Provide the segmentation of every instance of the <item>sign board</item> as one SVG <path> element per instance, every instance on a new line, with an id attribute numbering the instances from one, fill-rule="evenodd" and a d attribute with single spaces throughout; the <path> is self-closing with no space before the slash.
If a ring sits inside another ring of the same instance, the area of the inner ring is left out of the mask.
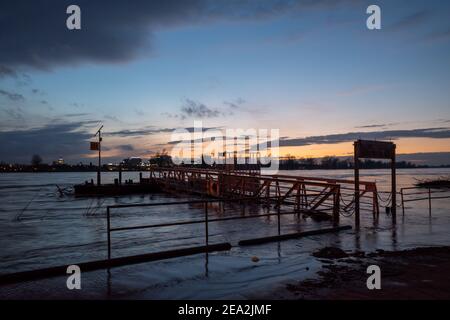
<path id="1" fill-rule="evenodd" d="M 391 142 L 375 141 L 362 140 L 358 140 L 354 143 L 355 147 L 355 157 L 358 158 L 384 159 L 393 159 L 395 156 L 395 148 L 396 148 L 395 144 Z"/>
<path id="2" fill-rule="evenodd" d="M 354 142 L 355 178 L 355 196 L 354 200 L 355 206 L 355 223 L 359 228 L 360 218 L 360 199 L 361 195 L 360 192 L 359 169 L 359 159 L 363 158 L 380 159 L 390 159 L 391 163 L 392 177 L 391 182 L 392 186 L 391 188 L 392 218 L 394 225 L 396 220 L 396 165 L 395 161 L 396 157 L 396 145 L 391 142 L 358 140 Z M 375 202 L 374 203 L 374 208 L 378 206 Z M 376 196 L 374 201 L 376 201 L 377 201 Z M 377 210 L 377 216 L 378 214 L 378 208 Z M 374 212 L 374 218 L 375 216 L 375 210 Z"/>
<path id="3" fill-rule="evenodd" d="M 94 151 L 98 151 L 99 149 L 99 142 L 90 142 L 90 150 Z"/>

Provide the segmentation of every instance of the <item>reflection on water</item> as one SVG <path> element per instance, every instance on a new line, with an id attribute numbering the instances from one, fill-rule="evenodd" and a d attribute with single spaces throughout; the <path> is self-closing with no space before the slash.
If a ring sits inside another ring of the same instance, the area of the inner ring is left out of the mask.
<path id="1" fill-rule="evenodd" d="M 313 275 L 319 266 L 310 256 L 311 251 L 329 244 L 349 250 L 400 249 L 418 246 L 450 244 L 450 199 L 433 200 L 433 214 L 428 216 L 428 201 L 409 203 L 404 217 L 399 209 L 396 228 L 392 226 L 391 219 L 382 207 L 379 221 L 375 221 L 369 213 L 361 215 L 361 231 L 350 230 L 336 234 L 323 235 L 245 248 L 236 246 L 229 252 L 212 253 L 118 268 L 107 271 L 91 272 L 84 276 L 83 297 L 102 298 L 106 297 L 127 298 L 236 298 L 249 297 L 259 289 L 273 286 L 282 281 L 305 278 Z M 85 199 L 59 195 L 56 186 L 67 187 L 85 180 L 95 179 L 95 173 L 9 173 L 0 175 L 0 273 L 5 273 L 106 258 L 105 206 L 115 204 L 142 203 L 177 201 L 193 199 L 184 195 L 157 194 Z M 120 232 L 113 234 L 113 257 L 204 244 L 204 228 L 202 224 Z M 169 222 L 203 218 L 202 205 L 178 205 L 174 207 L 164 206 L 115 210 L 111 224 L 115 227 Z M 277 221 L 276 216 L 243 220 L 214 222 L 210 226 L 210 243 L 230 242 L 234 245 L 241 239 L 274 235 L 277 231 Z M 398 170 L 398 188 L 410 186 L 418 179 L 450 175 L 450 169 L 419 169 L 415 170 Z M 264 208 L 234 204 L 226 205 L 214 204 L 209 207 L 210 216 L 221 217 L 243 214 L 247 215 L 266 212 Z M 296 215 L 282 217 L 282 232 L 299 231 L 329 226 L 329 222 L 318 223 Z M 354 174 L 349 170 L 315 170 L 311 171 L 287 171 L 282 174 L 351 179 Z M 390 172 L 386 170 L 367 170 L 362 172 L 362 179 L 376 182 L 380 191 L 390 191 Z M 30 295 L 42 296 L 42 287 L 22 284 L 0 289 L 0 298 L 13 296 L 25 288 Z M 47 297 L 79 294 L 51 290 L 60 287 L 66 280 L 56 279 L 45 280 L 45 287 L 48 288 Z M 103 182 L 112 182 L 116 174 L 105 172 Z M 138 179 L 138 173 L 125 173 L 124 179 Z M 353 217 L 342 217 L 341 224 L 353 224 Z M 252 256 L 258 256 L 259 262 L 252 262 Z"/>

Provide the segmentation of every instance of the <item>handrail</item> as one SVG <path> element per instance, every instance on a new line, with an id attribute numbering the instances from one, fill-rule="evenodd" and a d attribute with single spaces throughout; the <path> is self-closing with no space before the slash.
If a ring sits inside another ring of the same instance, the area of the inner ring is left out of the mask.
<path id="1" fill-rule="evenodd" d="M 143 204 L 135 204 L 115 205 L 107 206 L 106 216 L 107 220 L 107 231 L 108 253 L 108 260 L 111 260 L 111 233 L 113 232 L 131 230 L 154 228 L 174 226 L 178 225 L 205 224 L 205 242 L 207 249 L 209 245 L 209 223 L 214 222 L 236 220 L 255 218 L 275 216 L 278 216 L 277 223 L 278 235 L 281 235 L 281 216 L 284 215 L 297 214 L 297 211 L 287 212 L 281 212 L 279 205 L 276 213 L 272 213 L 233 217 L 227 217 L 223 218 L 209 219 L 208 212 L 208 203 L 225 202 L 238 202 L 244 200 L 256 200 L 253 198 L 240 198 L 238 199 L 222 199 L 202 200 L 198 200 L 174 202 L 153 203 Z M 181 221 L 170 223 L 153 224 L 149 225 L 134 226 L 111 228 L 111 209 L 139 207 L 148 207 L 159 206 L 176 205 L 179 204 L 204 204 L 204 219 L 191 221 Z"/>
<path id="2" fill-rule="evenodd" d="M 441 199 L 450 199 L 450 195 L 446 196 L 432 196 L 432 194 L 450 192 L 450 189 L 446 190 L 437 190 L 430 187 L 426 188 L 422 187 L 415 186 L 417 187 L 408 187 L 402 188 L 400 189 L 401 197 L 402 208 L 403 216 L 405 213 L 405 203 L 408 202 L 412 202 L 428 200 L 429 214 L 431 217 L 432 209 L 432 200 Z M 405 196 L 420 195 L 425 195 L 427 193 L 428 197 L 418 197 L 411 199 L 405 199 Z M 417 189 L 427 189 L 422 192 L 404 193 L 405 190 L 415 190 Z"/>

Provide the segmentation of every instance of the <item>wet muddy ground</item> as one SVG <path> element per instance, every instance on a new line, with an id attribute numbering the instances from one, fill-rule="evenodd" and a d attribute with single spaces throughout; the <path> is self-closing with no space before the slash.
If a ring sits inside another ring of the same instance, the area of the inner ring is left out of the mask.
<path id="1" fill-rule="evenodd" d="M 361 300 L 373 299 L 390 300 L 407 300 L 414 299 L 423 300 L 450 299 L 450 247 L 429 247 L 398 251 L 387 251 L 379 250 L 373 253 L 357 252 L 346 253 L 335 248 L 328 256 L 316 257 L 324 263 L 321 270 L 317 272 L 318 278 L 289 283 L 272 293 L 270 297 L 278 299 Z M 380 268 L 381 282 L 381 288 L 369 290 L 366 284 L 368 277 L 374 273 L 367 273 L 367 267 L 374 264 Z"/>

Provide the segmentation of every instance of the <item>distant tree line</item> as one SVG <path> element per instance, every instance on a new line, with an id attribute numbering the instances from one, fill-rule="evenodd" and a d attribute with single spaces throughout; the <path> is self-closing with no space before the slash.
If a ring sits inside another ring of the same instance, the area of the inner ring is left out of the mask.
<path id="1" fill-rule="evenodd" d="M 279 170 L 301 170 L 324 169 L 354 169 L 353 158 L 344 158 L 329 156 L 321 158 L 298 158 L 288 155 L 280 159 Z M 97 171 L 97 166 L 91 163 L 87 164 L 80 163 L 76 164 L 62 164 L 55 162 L 52 164 L 45 164 L 39 155 L 33 155 L 29 164 L 11 164 L 0 162 L 0 172 L 72 172 Z M 135 171 L 148 170 L 152 166 L 164 167 L 173 166 L 172 157 L 164 151 L 156 154 L 146 162 L 141 161 L 136 165 L 132 162 L 126 165 L 122 162 L 119 164 L 106 164 L 102 165 L 102 171 L 108 171 L 129 170 Z M 388 169 L 391 165 L 389 161 L 380 161 L 365 159 L 360 164 L 360 169 Z M 396 168 L 427 168 L 436 166 L 417 165 L 413 163 L 404 161 L 396 162 Z M 184 166 L 191 166 L 205 168 L 211 167 L 203 162 L 203 164 L 195 165 L 184 164 Z M 450 165 L 438 166 L 447 169 Z"/>
<path id="2" fill-rule="evenodd" d="M 322 169 L 354 169 L 354 163 L 353 158 L 341 158 L 329 156 L 320 159 L 318 158 L 297 158 L 289 155 L 280 159 L 280 170 Z M 386 169 L 391 167 L 390 161 L 385 161 L 366 159 L 360 160 L 360 169 Z M 419 166 L 413 163 L 404 161 L 396 162 L 396 168 L 425 168 L 429 166 Z"/>

